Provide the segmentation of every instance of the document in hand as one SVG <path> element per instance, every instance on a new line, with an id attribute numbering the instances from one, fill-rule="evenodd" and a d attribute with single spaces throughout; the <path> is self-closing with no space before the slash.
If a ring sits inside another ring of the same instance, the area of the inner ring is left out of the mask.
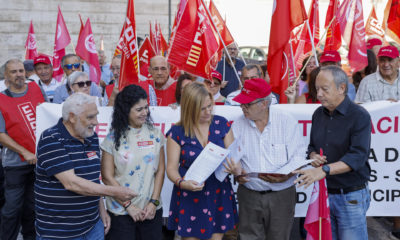
<path id="1" fill-rule="evenodd" d="M 279 169 L 275 171 L 267 172 L 262 172 L 264 173 L 258 172 L 252 172 L 245 174 L 244 174 L 240 176 L 251 177 L 258 177 L 261 175 L 281 176 L 290 174 L 293 171 L 304 166 L 305 166 L 313 161 L 314 160 L 302 159 L 300 160 L 295 160 L 288 163 Z"/>
<path id="2" fill-rule="evenodd" d="M 230 152 L 228 156 L 227 157 L 229 160 L 231 157 L 236 164 L 242 157 L 244 153 L 240 145 L 240 139 L 235 139 L 233 143 L 228 147 L 228 149 Z M 223 164 L 224 162 L 227 166 L 226 160 L 222 162 L 215 172 L 215 175 L 217 179 L 221 182 L 225 179 L 228 174 L 229 173 L 225 172 L 226 169 L 224 165 Z"/>
<path id="3" fill-rule="evenodd" d="M 185 180 L 192 180 L 200 184 L 206 181 L 206 180 L 221 164 L 223 160 L 228 156 L 229 150 L 221 147 L 211 142 L 209 142 L 202 151 L 192 164 L 186 173 L 184 177 Z"/>

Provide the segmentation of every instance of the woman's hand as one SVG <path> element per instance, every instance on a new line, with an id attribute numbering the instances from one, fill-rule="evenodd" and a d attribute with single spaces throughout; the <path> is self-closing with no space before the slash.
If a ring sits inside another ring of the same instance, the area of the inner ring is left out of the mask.
<path id="1" fill-rule="evenodd" d="M 139 221 L 143 221 L 144 220 L 145 212 L 139 208 L 133 205 L 130 205 L 126 210 L 130 216 L 131 216 L 134 221 L 135 222 Z"/>
<path id="2" fill-rule="evenodd" d="M 148 203 L 143 210 L 145 215 L 144 216 L 144 220 L 150 220 L 154 219 L 156 211 L 156 206 L 152 203 Z"/>
<path id="3" fill-rule="evenodd" d="M 286 92 L 284 92 L 288 99 L 289 104 L 290 103 L 294 103 L 295 102 L 296 94 L 296 86 L 290 86 L 284 91 Z"/>
<path id="4" fill-rule="evenodd" d="M 192 180 L 185 180 L 180 183 L 180 185 L 181 189 L 185 190 L 194 191 L 201 191 L 203 189 L 204 185 L 204 183 L 200 185 L 200 184 Z"/>

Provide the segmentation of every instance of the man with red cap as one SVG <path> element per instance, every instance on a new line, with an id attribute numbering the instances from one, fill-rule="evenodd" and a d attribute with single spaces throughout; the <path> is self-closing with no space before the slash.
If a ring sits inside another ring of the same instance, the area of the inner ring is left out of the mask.
<path id="1" fill-rule="evenodd" d="M 300 135 L 297 122 L 292 116 L 281 110 L 269 108 L 272 100 L 271 87 L 263 78 L 245 80 L 241 93 L 233 99 L 240 104 L 244 115 L 233 123 L 232 127 L 235 139 L 239 141 L 244 154 L 238 164 L 229 163 L 229 171 L 236 175 L 253 172 L 262 173 L 275 171 L 291 161 L 305 159 L 305 147 Z M 239 218 L 239 231 L 240 239 L 257 239 L 288 240 L 290 236 L 296 201 L 296 190 L 294 185 L 295 175 L 262 175 L 254 178 L 238 177 L 239 185 L 237 193 L 240 211 Z"/>
<path id="2" fill-rule="evenodd" d="M 367 49 L 369 49 L 373 51 L 376 57 L 378 55 L 379 51 L 382 46 L 382 44 L 383 44 L 381 40 L 377 38 L 372 38 L 368 40 L 366 44 Z"/>
<path id="3" fill-rule="evenodd" d="M 355 102 L 360 103 L 376 101 L 383 100 L 389 100 L 396 101 L 400 99 L 399 72 L 399 52 L 397 48 L 393 46 L 386 46 L 381 48 L 377 56 L 378 58 L 378 71 L 367 76 L 363 78 L 358 89 L 356 97 Z"/>
<path id="4" fill-rule="evenodd" d="M 16 240 L 20 229 L 24 238 L 25 239 L 35 240 L 35 233 L 34 222 L 35 218 L 34 207 L 34 183 L 35 177 L 34 170 L 37 159 L 35 155 L 36 106 L 46 100 L 45 94 L 35 82 L 25 83 L 25 72 L 23 63 L 19 60 L 15 59 L 11 59 L 6 62 L 5 67 L 5 77 L 8 83 L 7 89 L 0 93 L 0 143 L 4 148 L 2 152 L 2 163 L 4 167 L 5 185 L 4 183 L 5 197 L 5 203 L 1 211 L 0 239 L 7 240 Z"/>
<path id="5" fill-rule="evenodd" d="M 37 75 L 40 78 L 36 83 L 45 91 L 48 98 L 50 102 L 53 102 L 53 100 L 55 93 L 56 88 L 62 84 L 52 77 L 53 73 L 53 69 L 51 61 L 49 56 L 45 55 L 38 55 L 34 60 L 34 68 Z"/>

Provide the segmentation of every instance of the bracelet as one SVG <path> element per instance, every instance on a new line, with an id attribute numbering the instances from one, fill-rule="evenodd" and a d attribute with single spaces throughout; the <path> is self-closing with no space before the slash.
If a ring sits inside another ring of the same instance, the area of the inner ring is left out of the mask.
<path id="1" fill-rule="evenodd" d="M 129 201 L 131 200 L 127 201 L 122 204 L 125 209 L 126 209 L 131 205 L 131 201 Z"/>
<path id="2" fill-rule="evenodd" d="M 186 180 L 182 179 L 180 179 L 178 183 L 179 190 L 180 188 L 181 190 L 181 183 Z"/>
<path id="3" fill-rule="evenodd" d="M 176 179 L 174 183 L 176 184 L 174 185 L 178 185 L 180 180 L 183 178 L 180 177 Z"/>

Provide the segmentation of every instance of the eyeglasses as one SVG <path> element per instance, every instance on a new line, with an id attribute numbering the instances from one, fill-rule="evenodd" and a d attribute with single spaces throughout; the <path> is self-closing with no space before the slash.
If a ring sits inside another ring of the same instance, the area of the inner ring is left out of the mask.
<path id="1" fill-rule="evenodd" d="M 266 99 L 261 99 L 250 103 L 244 104 L 239 105 L 241 106 L 248 109 L 250 107 L 253 105 L 265 100 Z"/>
<path id="2" fill-rule="evenodd" d="M 83 80 L 82 82 L 78 82 L 72 83 L 74 84 L 72 85 L 77 84 L 79 88 L 83 88 L 86 84 L 87 87 L 90 87 L 92 82 L 90 81 L 86 81 L 84 82 Z"/>
<path id="3" fill-rule="evenodd" d="M 156 72 L 161 70 L 162 72 L 167 71 L 167 68 L 165 67 L 156 67 L 152 68 L 153 71 L 157 71 Z"/>
<path id="4" fill-rule="evenodd" d="M 66 69 L 71 70 L 73 68 L 78 69 L 79 68 L 81 64 L 80 63 L 77 63 L 73 64 L 65 64 L 64 66 Z"/>
<path id="5" fill-rule="evenodd" d="M 212 81 L 209 80 L 204 80 L 204 82 L 206 85 L 210 85 L 211 86 L 213 82 L 215 86 L 219 86 L 222 84 L 217 81 L 210 82 Z"/>

